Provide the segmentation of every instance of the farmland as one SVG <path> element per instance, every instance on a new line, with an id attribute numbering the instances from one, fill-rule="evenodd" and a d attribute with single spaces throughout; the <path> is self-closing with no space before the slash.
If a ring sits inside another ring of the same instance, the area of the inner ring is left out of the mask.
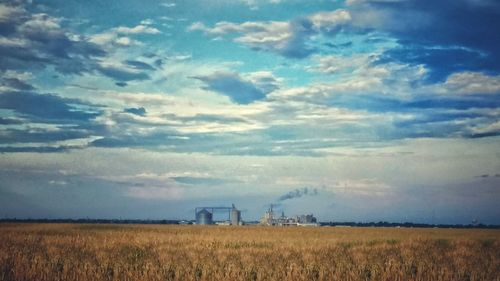
<path id="1" fill-rule="evenodd" d="M 464 229 L 368 228 L 336 228 L 330 227 L 308 228 L 279 228 L 251 226 L 236 227 L 154 225 L 98 225 L 76 224 L 6 224 L 0 224 L 0 280 L 223 280 L 500 280 L 500 230 Z"/>

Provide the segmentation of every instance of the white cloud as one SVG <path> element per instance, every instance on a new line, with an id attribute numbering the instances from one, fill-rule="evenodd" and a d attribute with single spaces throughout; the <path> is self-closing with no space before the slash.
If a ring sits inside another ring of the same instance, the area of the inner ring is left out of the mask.
<path id="1" fill-rule="evenodd" d="M 89 41 L 96 44 L 100 45 L 104 47 L 111 48 L 115 46 L 128 47 L 134 45 L 138 45 L 142 44 L 138 41 L 134 40 L 129 37 L 124 36 L 120 36 L 116 33 L 112 32 L 104 32 L 106 33 L 95 34 L 91 36 Z"/>
<path id="2" fill-rule="evenodd" d="M 63 33 L 59 24 L 60 20 L 57 18 L 51 17 L 46 14 L 33 14 L 31 18 L 20 26 L 20 30 L 26 32 L 38 32 L 36 31 L 41 30 L 50 34 L 59 34 Z"/>
<path id="3" fill-rule="evenodd" d="M 3 78 L 13 78 L 17 79 L 21 81 L 27 81 L 33 79 L 33 74 L 29 72 L 18 72 L 14 70 L 8 70 L 2 73 Z"/>
<path id="4" fill-rule="evenodd" d="M 238 0 L 240 1 L 247 5 L 250 9 L 255 10 L 257 10 L 259 7 L 257 3 L 257 0 Z"/>
<path id="5" fill-rule="evenodd" d="M 119 45 L 124 46 L 128 46 L 132 45 L 134 41 L 128 37 L 120 37 L 118 38 L 114 41 L 114 42 Z"/>
<path id="6" fill-rule="evenodd" d="M 243 35 L 235 39 L 235 41 L 251 46 L 264 48 L 270 50 L 276 49 L 280 49 L 284 48 L 293 35 L 290 24 L 287 22 L 280 22 L 274 21 L 272 22 L 261 23 L 253 22 L 246 22 L 239 26 L 240 28 L 239 32 L 243 33 Z"/>
<path id="7" fill-rule="evenodd" d="M 172 8 L 176 7 L 176 3 L 166 2 L 164 3 L 160 3 L 160 6 L 167 8 Z"/>
<path id="8" fill-rule="evenodd" d="M 134 27 L 128 27 L 122 26 L 116 27 L 101 33 L 95 34 L 90 37 L 90 41 L 96 44 L 109 47 L 114 47 L 111 45 L 116 45 L 126 47 L 133 45 L 140 45 L 141 43 L 126 36 L 124 34 L 132 35 L 145 34 L 158 34 L 162 32 L 154 27 L 150 26 L 154 22 L 150 19 L 145 19 L 138 25 Z"/>
<path id="9" fill-rule="evenodd" d="M 150 25 L 154 24 L 154 21 L 151 19 L 145 19 L 141 21 L 140 24 L 141 25 Z"/>
<path id="10" fill-rule="evenodd" d="M 68 184 L 67 181 L 61 180 L 50 180 L 49 183 L 51 185 L 55 185 L 64 186 Z"/>
<path id="11" fill-rule="evenodd" d="M 201 31 L 211 35 L 222 35 L 235 32 L 245 34 L 241 37 L 246 39 L 236 39 L 245 42 L 267 42 L 269 41 L 274 42 L 282 40 L 290 35 L 289 24 L 288 22 L 273 21 L 265 22 L 254 22 L 234 23 L 223 21 L 217 23 L 211 28 L 200 22 L 195 22 L 188 27 L 188 31 Z"/>
<path id="12" fill-rule="evenodd" d="M 235 38 L 234 41 L 252 47 L 262 49 L 269 51 L 279 51 L 285 48 L 293 35 L 293 31 L 289 22 L 271 21 L 269 22 L 246 22 L 239 24 L 228 22 L 218 22 L 212 27 L 208 27 L 200 22 L 196 22 L 188 27 L 188 31 L 201 31 L 209 35 L 217 37 L 231 33 L 239 33 L 242 35 Z"/>
<path id="13" fill-rule="evenodd" d="M 343 9 L 339 9 L 331 12 L 321 12 L 312 15 L 308 17 L 316 28 L 324 28 L 328 30 L 332 30 L 338 26 L 344 24 L 349 23 L 352 19 L 349 11 Z"/>
<path id="14" fill-rule="evenodd" d="M 306 71 L 322 73 L 331 77 L 330 82 L 325 82 L 316 84 L 301 90 L 292 90 L 284 95 L 293 95 L 322 96 L 339 93 L 376 93 L 400 96 L 406 96 L 412 93 L 418 93 L 425 92 L 425 88 L 418 88 L 414 86 L 414 82 L 423 79 L 427 72 L 424 66 L 420 65 L 413 66 L 405 64 L 391 63 L 382 64 L 377 62 L 379 54 L 376 52 L 367 54 L 357 54 L 349 56 L 314 56 L 312 60 L 317 62 L 317 65 L 306 67 Z"/>
<path id="15" fill-rule="evenodd" d="M 290 57 L 303 58 L 311 53 L 307 46 L 306 42 L 315 34 L 320 33 L 327 33 L 331 34 L 340 31 L 342 27 L 351 21 L 351 15 L 347 10 L 340 9 L 329 12 L 322 12 L 309 15 L 306 19 L 311 25 L 305 24 L 304 20 L 280 21 L 271 21 L 234 23 L 223 21 L 217 23 L 212 27 L 208 27 L 201 22 L 195 22 L 188 27 L 187 31 L 201 31 L 208 35 L 218 39 L 222 36 L 233 33 L 241 34 L 234 39 L 234 41 L 256 49 L 279 53 L 285 56 Z"/>
<path id="16" fill-rule="evenodd" d="M 156 34 L 161 33 L 159 30 L 153 27 L 147 25 L 141 24 L 138 25 L 134 27 L 126 27 L 122 26 L 114 28 L 114 29 L 117 33 L 132 34 Z"/>
<path id="17" fill-rule="evenodd" d="M 331 55 L 327 56 L 320 56 L 318 55 L 313 57 L 313 60 L 319 64 L 316 66 L 308 67 L 307 70 L 310 71 L 323 73 L 330 74 L 349 71 L 353 71 L 362 67 L 366 67 L 371 63 L 370 55 L 362 54 L 358 54 L 347 57 L 345 56 L 335 56 Z"/>
<path id="18" fill-rule="evenodd" d="M 203 31 L 205 32 L 209 30 L 203 23 L 198 21 L 193 23 L 189 26 L 188 26 L 187 30 L 190 31 Z"/>
<path id="19" fill-rule="evenodd" d="M 20 47 L 26 47 L 29 43 L 29 41 L 19 38 L 12 38 L 0 37 L 0 46 L 7 47 L 15 47 L 13 48 Z"/>
<path id="20" fill-rule="evenodd" d="M 478 72 L 462 72 L 458 73 L 454 73 L 449 76 L 442 86 L 444 91 L 448 93 L 455 94 L 489 94 L 491 93 L 496 94 L 500 93 L 500 76 L 491 76 Z"/>
<path id="21" fill-rule="evenodd" d="M 500 121 L 495 121 L 491 122 L 487 122 L 476 124 L 472 124 L 467 127 L 472 135 L 498 135 L 500 132 Z M 498 120 L 500 117 L 500 112 L 497 110 L 496 112 L 492 112 L 491 114 L 495 114 L 496 116 L 495 120 Z"/>
<path id="22" fill-rule="evenodd" d="M 231 103 L 214 103 L 185 96 L 179 96 L 166 93 L 102 92 L 99 99 L 101 103 L 110 104 L 117 109 L 97 118 L 98 123 L 109 125 L 111 130 L 121 134 L 126 131 L 143 134 L 158 132 L 170 132 L 170 134 L 202 133 L 242 132 L 265 127 L 263 123 L 252 117 L 269 109 L 266 103 L 256 103 L 246 106 L 238 105 Z M 141 116 L 122 112 L 124 107 L 145 107 L 148 114 Z M 267 78 L 267 74 L 256 74 L 250 79 L 255 79 L 257 84 L 259 79 Z M 260 81 L 265 85 L 269 86 L 272 81 Z M 149 131 L 144 131 L 147 127 Z"/>
<path id="23" fill-rule="evenodd" d="M 287 0 L 236 0 L 243 3 L 248 6 L 251 10 L 258 10 L 261 4 L 279 4 Z"/>
<path id="24" fill-rule="evenodd" d="M 274 94 L 270 97 L 285 97 L 311 101 L 313 103 L 323 103 L 328 97 L 343 93 L 353 93 L 351 94 L 367 92 L 383 92 L 388 91 L 384 84 L 383 79 L 389 75 L 387 69 L 382 67 L 372 69 L 368 69 L 368 73 L 355 73 L 338 79 L 334 82 L 324 83 L 317 83 L 302 87 L 285 89 Z"/>
<path id="25" fill-rule="evenodd" d="M 9 6 L 4 4 L 0 4 L 0 22 L 8 22 L 14 20 L 18 17 L 22 15 L 26 12 L 23 8 L 19 7 Z"/>

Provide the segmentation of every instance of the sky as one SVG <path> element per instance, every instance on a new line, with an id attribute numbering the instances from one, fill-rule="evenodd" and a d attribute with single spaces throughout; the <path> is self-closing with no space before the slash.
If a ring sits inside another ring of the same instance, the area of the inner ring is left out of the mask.
<path id="1" fill-rule="evenodd" d="M 271 203 L 288 215 L 312 213 L 321 221 L 376 221 L 468 224 L 472 221 L 500 225 L 500 2 L 493 0 L 163 0 L 78 1 L 58 0 L 1 0 L 0 9 L 0 218 L 111 218 L 134 219 L 194 219 L 194 207 L 237 205 L 244 220 L 258 220 Z"/>

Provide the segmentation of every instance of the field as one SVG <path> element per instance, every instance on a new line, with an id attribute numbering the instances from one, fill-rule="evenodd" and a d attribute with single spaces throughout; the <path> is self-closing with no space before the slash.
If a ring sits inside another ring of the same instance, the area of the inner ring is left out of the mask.
<path id="1" fill-rule="evenodd" d="M 90 225 L 68 224 L 7 224 L 0 224 L 0 280 L 242 280 L 500 280 L 500 230 L 457 229 L 365 228 L 335 228 L 331 227 L 303 228 L 242 227 L 143 225 Z"/>

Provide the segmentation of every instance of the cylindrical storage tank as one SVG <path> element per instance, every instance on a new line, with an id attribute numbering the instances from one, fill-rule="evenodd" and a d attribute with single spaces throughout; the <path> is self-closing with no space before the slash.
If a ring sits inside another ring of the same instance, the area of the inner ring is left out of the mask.
<path id="1" fill-rule="evenodd" d="M 241 221 L 241 211 L 238 210 L 234 208 L 231 211 L 231 224 L 234 225 L 239 225 Z"/>
<path id="2" fill-rule="evenodd" d="M 212 213 L 205 209 L 203 209 L 197 213 L 196 216 L 196 224 L 203 225 L 208 225 L 213 224 L 213 218 Z"/>

